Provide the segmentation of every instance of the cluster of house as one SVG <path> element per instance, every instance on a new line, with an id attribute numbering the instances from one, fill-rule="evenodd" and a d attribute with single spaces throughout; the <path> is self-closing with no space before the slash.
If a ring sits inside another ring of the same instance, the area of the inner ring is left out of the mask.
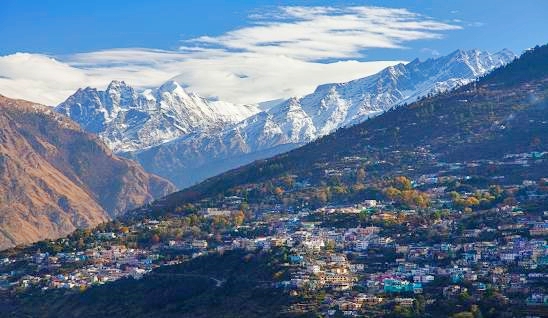
<path id="1" fill-rule="evenodd" d="M 483 241 L 476 235 L 472 236 L 469 243 L 400 243 L 398 237 L 384 236 L 382 228 L 374 226 L 351 228 L 322 228 L 320 223 L 301 222 L 297 230 L 288 233 L 287 229 L 294 227 L 294 220 L 287 220 L 287 226 L 277 226 L 278 231 L 270 239 L 291 249 L 287 265 L 292 276 L 289 280 L 278 283 L 278 287 L 289 289 L 291 293 L 327 291 L 329 296 L 322 304 L 330 306 L 325 313 L 330 314 L 340 311 L 347 315 L 362 314 L 372 306 L 389 303 L 395 303 L 401 306 L 413 306 L 416 294 L 426 296 L 426 301 L 432 303 L 441 295 L 446 298 L 456 297 L 462 294 L 480 295 L 490 288 L 506 294 L 516 294 L 529 295 L 527 303 L 548 305 L 545 287 L 548 282 L 548 247 L 546 236 L 527 237 L 510 233 L 499 240 Z M 522 220 L 516 223 L 504 224 L 492 230 L 496 232 L 503 232 L 513 227 L 535 228 L 539 225 Z M 317 213 L 347 213 L 356 206 L 342 208 L 322 208 Z M 384 258 L 378 253 L 392 250 L 396 253 L 394 258 Z M 436 281 L 437 294 L 425 292 Z M 297 304 L 293 307 L 306 308 L 305 304 Z"/>
<path id="2" fill-rule="evenodd" d="M 107 248 L 100 246 L 78 252 L 58 253 L 55 256 L 39 252 L 32 255 L 26 255 L 19 259 L 4 259 L 3 263 L 7 265 L 17 261 L 26 261 L 28 265 L 34 268 L 34 272 L 46 272 L 42 275 L 28 274 L 20 275 L 17 269 L 3 274 L 0 278 L 3 282 L 0 286 L 5 288 L 16 287 L 26 288 L 30 286 L 39 287 L 43 289 L 58 288 L 86 288 L 94 284 L 101 284 L 117 280 L 121 278 L 131 276 L 138 279 L 158 265 L 159 255 L 145 249 L 134 249 L 121 245 L 111 245 Z M 76 267 L 71 271 L 67 272 L 58 270 L 66 267 Z M 11 276 L 20 277 L 16 280 L 10 280 Z"/>
<path id="3" fill-rule="evenodd" d="M 286 224 L 278 227 L 272 239 L 290 248 L 289 265 L 291 269 L 291 279 L 277 285 L 291 289 L 295 295 L 300 290 L 313 290 L 326 289 L 332 293 L 326 302 L 332 305 L 330 312 L 337 309 L 349 315 L 355 314 L 366 305 L 394 302 L 402 306 L 413 306 L 414 295 L 425 294 L 432 282 L 445 282 L 437 289 L 438 293 L 425 300 L 432 303 L 439 295 L 449 298 L 464 294 L 480 295 L 489 289 L 510 295 L 528 295 L 526 304 L 538 304 L 548 306 L 546 295 L 548 259 L 547 235 L 548 231 L 547 212 L 538 216 L 528 216 L 517 206 L 498 206 L 494 217 L 505 221 L 457 231 L 457 221 L 463 213 L 452 209 L 449 216 L 436 220 L 432 226 L 450 231 L 445 243 L 429 244 L 425 242 L 402 243 L 400 233 L 384 234 L 381 228 L 372 226 L 361 228 L 322 228 L 321 224 L 301 221 L 295 231 L 295 219 L 285 219 Z M 342 206 L 327 206 L 312 212 L 298 213 L 298 217 L 306 217 L 313 213 L 330 214 L 355 214 L 369 212 L 372 220 L 406 222 L 405 216 L 417 216 L 416 210 L 391 210 L 390 203 L 368 200 L 356 205 Z M 450 205 L 445 189 L 435 188 L 441 179 L 438 175 L 420 177 L 413 182 L 415 186 L 430 185 L 427 190 L 436 208 Z M 372 251 L 395 249 L 397 258 L 376 267 Z M 504 187 L 510 189 L 527 189 L 527 195 L 542 198 L 533 189 L 547 180 L 542 179 Z M 519 158 L 539 158 L 546 154 L 523 154 Z M 305 309 L 306 304 L 295 304 Z M 460 163 L 454 169 L 462 169 Z M 353 290 L 362 292 L 348 294 Z"/>
<path id="4" fill-rule="evenodd" d="M 450 237 L 446 243 L 402 242 L 399 232 L 387 234 L 380 226 L 352 227 L 323 227 L 321 222 L 306 221 L 315 214 L 352 214 L 370 211 L 373 220 L 375 215 L 396 214 L 403 211 L 391 211 L 389 203 L 366 200 L 357 205 L 324 207 L 317 210 L 286 214 L 269 215 L 270 234 L 259 237 L 227 237 L 215 242 L 203 239 L 173 240 L 157 244 L 149 249 L 132 249 L 123 245 L 105 244 L 77 252 L 55 254 L 39 253 L 24 256 L 26 261 L 49 273 L 44 275 L 20 275 L 16 272 L 0 272 L 0 288 L 37 286 L 43 288 L 84 288 L 94 284 L 101 284 L 129 276 L 137 279 L 158 266 L 175 264 L 173 260 L 167 261 L 161 256 L 164 250 L 192 250 L 191 258 L 209 253 L 233 249 L 258 250 L 267 251 L 276 247 L 286 247 L 289 252 L 286 265 L 290 273 L 290 279 L 275 284 L 284 289 L 295 295 L 303 291 L 329 291 L 329 313 L 333 310 L 353 314 L 371 306 L 393 302 L 401 306 L 412 305 L 416 295 L 425 293 L 431 283 L 437 280 L 446 282 L 430 301 L 441 295 L 448 298 L 464 293 L 480 293 L 490 288 L 506 293 L 527 293 L 529 303 L 544 303 L 546 290 L 535 286 L 546 286 L 548 275 L 544 271 L 548 265 L 548 244 L 546 238 L 547 221 L 533 221 L 524 217 L 511 218 L 512 222 L 481 230 L 465 230 L 457 237 L 466 239 L 466 243 L 454 243 Z M 166 221 L 150 220 L 131 228 L 131 232 L 162 227 Z M 202 212 L 205 217 L 228 214 L 231 210 L 209 209 Z M 103 242 L 114 241 L 121 233 L 96 233 Z M 50 273 L 68 264 L 74 264 L 76 268 L 71 271 L 55 274 Z M 494 240 L 482 240 L 480 234 L 487 231 L 497 233 Z M 0 268 L 22 260 L 6 258 L 0 260 Z M 437 221 L 452 226 L 453 218 Z M 513 213 L 516 208 L 504 208 L 501 213 Z M 382 254 L 387 251 L 393 251 L 393 258 Z M 10 276 L 19 276 L 15 282 Z"/>
<path id="5" fill-rule="evenodd" d="M 413 180 L 413 186 L 419 187 L 428 194 L 432 202 L 430 211 L 420 211 L 424 215 L 442 209 L 448 213 L 443 217 L 430 220 L 430 224 L 413 223 L 420 217 L 418 210 L 403 210 L 390 201 L 364 200 L 359 203 L 340 206 L 330 205 L 312 211 L 304 206 L 265 205 L 264 211 L 256 211 L 260 217 L 236 228 L 222 237 L 206 237 L 168 240 L 160 242 L 147 249 L 137 249 L 115 244 L 116 239 L 127 234 L 107 232 L 95 234 L 102 244 L 78 252 L 50 255 L 43 253 L 0 259 L 0 288 L 38 286 L 42 288 L 81 288 L 130 276 L 137 279 L 156 267 L 172 264 L 211 253 L 235 249 L 244 249 L 251 252 L 283 247 L 288 250 L 286 265 L 291 277 L 274 285 L 296 295 L 306 292 L 327 291 L 324 303 L 328 315 L 342 312 L 347 315 L 355 315 L 378 305 L 395 304 L 399 306 L 413 306 L 419 294 L 429 304 L 442 297 L 449 298 L 465 294 L 475 296 L 494 289 L 505 295 L 523 295 L 523 301 L 531 305 L 548 305 L 548 273 L 548 211 L 540 215 L 530 216 L 523 212 L 516 203 L 500 204 L 491 211 L 498 222 L 488 222 L 467 228 L 459 228 L 459 221 L 467 215 L 452 206 L 446 188 L 440 184 L 449 178 L 466 180 L 467 176 L 458 173 L 474 165 L 494 164 L 490 162 L 479 162 L 439 164 L 444 170 L 437 174 L 420 176 Z M 204 207 L 197 213 L 204 218 L 228 217 L 237 212 L 244 200 L 237 196 L 226 196 L 216 208 Z M 330 216 L 366 215 L 374 225 L 361 227 L 354 224 L 336 227 L 317 221 Z M 546 191 L 537 191 L 541 184 L 548 185 L 548 179 L 504 186 L 537 199 L 543 199 Z M 140 232 L 176 227 L 176 222 L 168 220 L 147 220 L 131 226 L 128 232 L 133 235 Z M 546 153 L 511 154 L 495 164 L 530 164 L 532 160 L 544 160 Z M 442 242 L 429 242 L 409 238 L 408 234 L 418 231 L 433 230 L 447 234 Z M 21 261 L 25 261 L 33 265 L 33 273 L 48 272 L 43 275 L 1 270 Z M 267 233 L 237 236 L 233 234 L 246 228 L 268 228 Z M 352 174 L 356 171 L 332 167 L 324 171 L 327 175 Z M 365 159 L 357 157 L 347 157 L 340 162 L 345 165 L 354 164 L 358 167 Z M 405 231 L 391 231 L 381 227 L 382 222 L 399 224 Z M 164 251 L 179 251 L 186 256 L 174 259 L 163 257 Z M 309 181 L 297 180 L 292 187 L 310 187 Z M 299 303 L 294 307 L 306 309 L 309 304 Z M 55 271 L 68 266 L 71 271 Z M 429 154 L 418 148 L 417 154 Z"/>

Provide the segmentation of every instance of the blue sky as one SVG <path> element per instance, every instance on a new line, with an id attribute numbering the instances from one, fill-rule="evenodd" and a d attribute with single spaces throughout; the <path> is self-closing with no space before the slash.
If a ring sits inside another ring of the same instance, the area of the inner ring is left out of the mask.
<path id="1" fill-rule="evenodd" d="M 121 79 L 141 88 L 152 87 L 174 77 L 184 85 L 205 95 L 237 102 L 250 102 L 306 93 L 322 82 L 342 81 L 371 74 L 388 65 L 418 57 L 422 59 L 448 54 L 458 48 L 475 48 L 492 51 L 508 48 L 517 53 L 527 48 L 547 41 L 548 20 L 545 15 L 548 10 L 548 1 L 536 0 L 506 1 L 236 1 L 60 1 L 41 0 L 28 1 L 3 0 L 0 18 L 0 93 L 31 99 L 52 104 L 64 99 L 77 87 L 84 85 L 104 87 L 112 79 Z M 349 28 L 341 28 L 347 35 L 341 36 L 337 25 L 338 21 Z M 288 66 L 289 74 L 280 65 Z M 57 74 L 55 79 L 48 78 L 52 74 Z M 318 24 L 318 33 L 313 27 Z"/>

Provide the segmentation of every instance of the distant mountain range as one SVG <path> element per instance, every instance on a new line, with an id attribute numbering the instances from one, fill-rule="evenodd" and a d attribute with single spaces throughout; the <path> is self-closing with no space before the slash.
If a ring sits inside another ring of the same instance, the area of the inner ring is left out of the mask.
<path id="1" fill-rule="evenodd" d="M 141 166 L 134 162 L 114 155 L 96 136 L 85 132 L 73 121 L 55 112 L 49 107 L 25 101 L 10 99 L 0 95 L 0 250 L 20 244 L 25 244 L 48 238 L 56 238 L 69 234 L 77 228 L 91 227 L 174 191 L 175 187 L 168 181 L 145 172 Z"/>
<path id="2" fill-rule="evenodd" d="M 459 50 L 443 57 L 391 66 L 374 75 L 344 83 L 320 85 L 312 94 L 299 98 L 293 98 L 277 103 L 271 103 L 268 108 L 263 110 L 257 105 L 236 105 L 218 101 L 212 102 L 195 94 L 187 94 L 177 83 L 169 82 L 155 90 L 148 90 L 139 94 L 122 82 L 113 82 L 104 92 L 89 88 L 78 91 L 57 107 L 57 111 L 67 115 L 83 126 L 87 131 L 96 133 L 116 152 L 139 161 L 146 170 L 168 178 L 180 188 L 185 187 L 227 170 L 298 147 L 341 128 L 359 123 L 376 116 L 397 105 L 412 102 L 423 96 L 446 91 L 465 84 L 513 60 L 515 56 L 511 51 L 504 50 L 494 54 L 476 50 L 465 51 Z"/>

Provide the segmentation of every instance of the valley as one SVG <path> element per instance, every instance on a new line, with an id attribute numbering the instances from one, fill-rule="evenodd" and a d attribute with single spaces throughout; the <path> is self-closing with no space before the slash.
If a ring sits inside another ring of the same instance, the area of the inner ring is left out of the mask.
<path id="1" fill-rule="evenodd" d="M 121 217 L 88 230 L 77 230 L 67 237 L 6 250 L 0 256 L 0 283 L 5 300 L 0 305 L 0 313 L 11 316 L 55 315 L 76 316 L 80 313 L 98 317 L 117 312 L 141 316 L 278 316 L 282 317 L 351 316 L 416 317 L 499 317 L 546 316 L 546 301 L 548 172 L 548 112 L 548 46 L 544 45 L 525 52 L 519 59 L 461 87 L 398 106 L 355 126 L 340 129 L 293 150 L 228 171 L 129 212 Z M 111 293 L 125 296 L 109 299 Z"/>

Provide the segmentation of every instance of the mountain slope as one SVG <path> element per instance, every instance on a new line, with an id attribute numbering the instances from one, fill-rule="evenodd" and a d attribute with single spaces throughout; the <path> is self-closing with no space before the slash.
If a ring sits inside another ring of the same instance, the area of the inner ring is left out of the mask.
<path id="1" fill-rule="evenodd" d="M 269 253 L 262 254 L 249 258 L 251 254 L 240 251 L 227 251 L 221 256 L 214 253 L 175 265 L 161 267 L 140 279 L 122 279 L 103 285 L 94 286 L 83 292 L 71 293 L 61 289 L 50 289 L 41 294 L 29 294 L 18 297 L 10 297 L 0 293 L 0 315 L 7 317 L 102 317 L 111 316 L 134 317 L 190 317 L 194 318 L 211 317 L 296 317 L 282 314 L 293 301 L 287 294 L 269 285 L 258 287 L 256 281 L 269 281 L 276 273 L 284 270 L 276 256 Z M 224 277 L 223 284 L 217 287 L 211 277 Z"/>
<path id="2" fill-rule="evenodd" d="M 147 90 L 138 94 L 133 88 L 120 81 L 112 81 L 105 91 L 99 91 L 93 88 L 80 89 L 66 100 L 55 108 L 57 112 L 67 115 L 81 125 L 86 131 L 98 134 L 105 143 L 115 152 L 126 151 L 134 151 L 163 143 L 177 137 L 196 131 L 208 131 L 219 129 L 248 117 L 259 111 L 258 107 L 236 105 L 220 101 L 210 101 L 192 93 L 188 94 L 177 83 L 170 81 L 155 90 Z"/>
<path id="3" fill-rule="evenodd" d="M 467 83 L 480 76 L 511 61 L 516 55 L 506 50 L 493 54 L 475 50 L 467 51 L 458 50 L 447 56 L 422 62 L 418 60 L 389 67 L 374 75 L 345 83 L 320 85 L 313 94 L 300 98 L 292 98 L 269 109 L 252 116 L 220 132 L 196 132 L 162 145 L 141 151 L 137 151 L 127 155 L 137 160 L 149 171 L 169 178 L 180 187 L 186 187 L 216 174 L 244 164 L 295 148 L 332 132 L 339 128 L 356 124 L 378 115 L 399 104 L 415 101 L 418 97 L 446 91 Z"/>
<path id="4" fill-rule="evenodd" d="M 173 194 L 157 203 L 155 211 L 167 211 L 183 204 L 222 193 L 232 195 L 249 188 L 262 188 L 273 180 L 286 175 L 296 175 L 298 181 L 305 180 L 313 185 L 330 184 L 334 179 L 325 172 L 331 169 L 355 169 L 354 163 L 346 164 L 348 158 L 360 158 L 367 174 L 365 182 L 403 174 L 416 177 L 442 169 L 436 163 L 457 163 L 466 167 L 467 163 L 474 160 L 501 160 L 510 153 L 547 152 L 548 128 L 548 46 L 544 46 L 524 54 L 521 58 L 483 78 L 478 82 L 472 83 L 458 89 L 393 109 L 361 124 L 335 132 L 302 147 L 266 160 L 261 160 L 209 179 L 197 185 Z M 504 182 L 513 182 L 512 175 L 519 174 L 519 180 L 527 179 L 536 180 L 546 176 L 546 164 L 540 163 L 540 169 L 506 168 Z"/>
<path id="5" fill-rule="evenodd" d="M 0 249 L 31 242 L 46 238 L 55 238 L 69 233 L 78 228 L 92 226 L 173 191 L 173 187 L 168 181 L 147 173 L 136 163 L 113 155 L 97 138 L 82 131 L 77 124 L 65 117 L 55 113 L 48 107 L 20 100 L 9 99 L 0 95 Z"/>

